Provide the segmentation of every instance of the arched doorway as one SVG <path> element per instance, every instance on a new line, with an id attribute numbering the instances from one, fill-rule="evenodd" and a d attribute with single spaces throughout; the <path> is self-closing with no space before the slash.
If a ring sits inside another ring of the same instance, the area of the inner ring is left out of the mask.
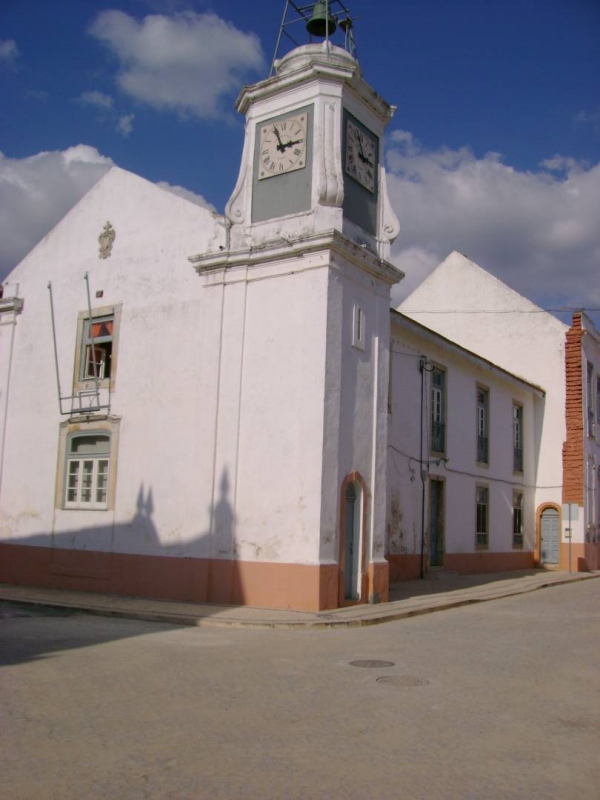
<path id="1" fill-rule="evenodd" d="M 540 521 L 540 563 L 544 565 L 554 565 L 558 566 L 560 558 L 560 521 L 558 509 L 551 507 L 547 507 L 542 511 Z"/>
<path id="2" fill-rule="evenodd" d="M 362 478 L 359 473 L 353 471 L 343 482 L 341 496 L 339 564 L 340 568 L 339 589 L 339 602 L 341 606 L 362 602 L 365 598 L 367 578 L 365 567 L 365 560 L 366 548 L 364 536 L 366 505 L 366 487 Z"/>
<path id="3" fill-rule="evenodd" d="M 360 548 L 361 544 L 360 515 L 360 493 L 354 483 L 348 483 L 346 490 L 345 503 L 344 560 L 344 600 L 358 600 L 360 595 L 360 588 L 357 580 L 360 576 Z"/>

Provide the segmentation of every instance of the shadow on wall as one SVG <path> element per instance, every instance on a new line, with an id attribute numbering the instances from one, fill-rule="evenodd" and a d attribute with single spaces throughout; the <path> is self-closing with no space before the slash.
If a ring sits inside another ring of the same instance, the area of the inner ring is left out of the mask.
<path id="1" fill-rule="evenodd" d="M 86 591 L 200 603 L 245 604 L 244 590 L 235 554 L 235 516 L 229 497 L 231 483 L 226 469 L 221 476 L 219 499 L 210 508 L 210 528 L 194 538 L 170 544 L 162 541 L 153 519 L 155 510 L 154 494 L 152 488 L 139 487 L 135 516 L 128 522 L 78 528 L 67 531 L 42 533 L 0 542 L 0 582 L 79 591 Z M 107 512 L 86 512 L 101 515 Z"/>

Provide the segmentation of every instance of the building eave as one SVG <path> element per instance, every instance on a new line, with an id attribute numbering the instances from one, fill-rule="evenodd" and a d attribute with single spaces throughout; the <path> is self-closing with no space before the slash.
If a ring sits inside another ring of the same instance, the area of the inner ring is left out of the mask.
<path id="1" fill-rule="evenodd" d="M 234 106 L 239 113 L 245 114 L 252 105 L 259 101 L 266 100 L 299 85 L 306 84 L 313 80 L 322 79 L 337 83 L 345 83 L 360 100 L 372 110 L 385 126 L 395 113 L 395 107 L 389 104 L 362 78 L 357 64 L 355 68 L 326 63 L 322 60 L 316 60 L 300 68 L 281 75 L 276 75 L 261 82 L 243 87 Z"/>

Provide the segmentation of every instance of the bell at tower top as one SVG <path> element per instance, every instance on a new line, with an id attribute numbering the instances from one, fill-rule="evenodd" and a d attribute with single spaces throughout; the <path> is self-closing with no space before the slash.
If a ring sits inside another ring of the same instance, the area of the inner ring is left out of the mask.
<path id="1" fill-rule="evenodd" d="M 286 0 L 285 9 L 280 27 L 270 72 L 270 77 L 280 70 L 280 64 L 287 47 L 303 49 L 304 44 L 312 45 L 323 42 L 325 52 L 336 58 L 336 51 L 343 50 L 355 63 L 357 59 L 356 45 L 354 35 L 354 22 L 346 5 L 340 0 L 328 0 L 302 5 L 290 0 Z"/>

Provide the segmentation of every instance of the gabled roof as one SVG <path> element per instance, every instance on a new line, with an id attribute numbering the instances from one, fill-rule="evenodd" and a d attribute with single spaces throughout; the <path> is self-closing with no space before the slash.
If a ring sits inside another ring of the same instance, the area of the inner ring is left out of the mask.
<path id="1" fill-rule="evenodd" d="M 138 250 L 143 246 L 151 255 L 160 250 L 175 251 L 179 241 L 183 247 L 188 242 L 184 257 L 201 249 L 215 234 L 215 220 L 212 212 L 143 178 L 118 167 L 112 167 L 25 257 L 9 274 L 3 283 L 15 283 L 23 280 L 33 271 L 39 274 L 39 261 L 48 258 L 54 265 L 59 260 L 63 260 L 66 270 L 69 260 L 98 259 L 98 237 L 108 220 L 116 231 L 115 252 L 125 244 Z M 188 266 L 182 261 L 182 269 Z"/>
<path id="2" fill-rule="evenodd" d="M 548 316 L 557 326 L 566 330 L 566 326 L 547 312 L 459 252 L 453 251 L 397 308 L 405 314 L 422 313 L 477 313 L 535 313 Z"/>

